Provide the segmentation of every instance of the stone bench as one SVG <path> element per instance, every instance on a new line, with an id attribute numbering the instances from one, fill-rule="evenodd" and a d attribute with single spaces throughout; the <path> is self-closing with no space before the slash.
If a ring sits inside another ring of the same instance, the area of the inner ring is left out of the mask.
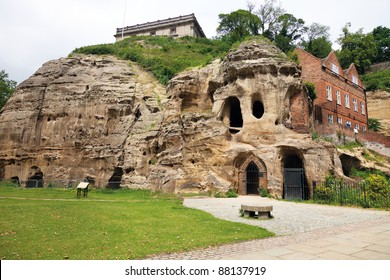
<path id="1" fill-rule="evenodd" d="M 273 206 L 267 206 L 261 205 L 263 206 L 257 205 L 241 205 L 241 210 L 243 214 L 244 217 L 253 217 L 257 218 L 262 219 L 272 218 L 271 211 L 273 210 Z"/>

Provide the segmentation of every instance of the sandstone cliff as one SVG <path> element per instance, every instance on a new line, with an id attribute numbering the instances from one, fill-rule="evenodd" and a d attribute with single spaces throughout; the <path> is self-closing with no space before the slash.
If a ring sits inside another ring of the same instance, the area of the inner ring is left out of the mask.
<path id="1" fill-rule="evenodd" d="M 376 91 L 374 92 L 367 92 L 367 99 L 369 118 L 374 118 L 380 120 L 382 126 L 381 133 L 387 136 L 390 136 L 390 94 L 389 92 L 381 91 Z"/>
<path id="2" fill-rule="evenodd" d="M 341 157 L 333 145 L 312 141 L 309 132 L 308 98 L 300 79 L 300 69 L 275 47 L 261 40 L 243 43 L 237 50 L 230 52 L 224 61 L 216 61 L 206 67 L 182 73 L 173 78 L 166 89 L 149 74 L 137 66 L 111 57 L 77 56 L 48 62 L 31 77 L 20 85 L 0 114 L 0 178 L 18 177 L 22 182 L 33 178 L 44 179 L 46 185 L 51 179 L 67 181 L 87 178 L 98 186 L 144 188 L 173 192 L 226 191 L 233 188 L 241 194 L 258 193 L 258 188 L 263 188 L 280 197 L 286 195 L 286 175 L 289 170 L 298 169 L 302 171 L 298 177 L 305 186 L 305 196 L 310 195 L 312 180 L 322 180 L 330 170 L 343 177 Z"/>

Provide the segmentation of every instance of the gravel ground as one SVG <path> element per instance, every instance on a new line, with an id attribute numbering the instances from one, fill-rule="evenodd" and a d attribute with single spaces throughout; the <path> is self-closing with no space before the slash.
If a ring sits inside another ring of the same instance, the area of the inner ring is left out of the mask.
<path id="1" fill-rule="evenodd" d="M 267 229 L 273 232 L 279 236 L 299 233 L 303 233 L 315 230 L 340 226 L 366 221 L 375 220 L 389 216 L 389 212 L 369 209 L 312 204 L 289 202 L 270 199 L 257 196 L 241 196 L 237 198 L 190 198 L 184 200 L 184 205 L 188 207 L 202 210 L 210 213 L 216 217 L 226 220 L 244 223 L 262 227 Z M 273 206 L 272 219 L 264 220 L 250 219 L 241 217 L 239 212 L 241 204 L 252 205 L 269 205 Z"/>

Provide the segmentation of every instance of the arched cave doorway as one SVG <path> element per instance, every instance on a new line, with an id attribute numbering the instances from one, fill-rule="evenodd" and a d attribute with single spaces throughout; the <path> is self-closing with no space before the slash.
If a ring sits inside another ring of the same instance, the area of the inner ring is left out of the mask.
<path id="1" fill-rule="evenodd" d="M 30 169 L 30 175 L 26 183 L 26 188 L 41 188 L 44 186 L 43 177 L 43 173 L 39 167 L 37 166 L 32 166 Z"/>
<path id="2" fill-rule="evenodd" d="M 263 160 L 249 152 L 243 152 L 236 157 L 234 161 L 234 165 L 236 169 L 238 177 L 237 178 L 237 190 L 238 194 L 243 195 L 254 194 L 259 195 L 259 189 L 263 189 L 268 191 L 268 184 L 267 169 L 265 164 Z"/>
<path id="3" fill-rule="evenodd" d="M 109 180 L 108 182 L 108 186 L 107 187 L 111 189 L 119 189 L 120 187 L 121 182 L 123 173 L 123 169 L 116 166 L 113 174 Z"/>
<path id="4" fill-rule="evenodd" d="M 247 194 L 259 194 L 259 169 L 257 165 L 252 161 L 248 165 L 245 172 L 246 172 L 246 184 Z"/>
<path id="5" fill-rule="evenodd" d="M 239 132 L 243 125 L 243 121 L 239 98 L 235 97 L 230 97 L 225 101 L 224 110 L 224 114 L 223 118 L 225 123 L 229 125 L 229 132 L 233 134 L 235 134 Z"/>
<path id="6" fill-rule="evenodd" d="M 297 153 L 293 152 L 289 152 L 284 155 L 283 161 L 284 175 L 284 182 L 283 195 L 284 199 L 289 199 L 293 200 L 300 199 L 308 199 L 308 192 L 306 187 L 305 189 L 305 185 L 306 180 L 305 179 L 304 166 L 303 162 L 301 158 Z"/>

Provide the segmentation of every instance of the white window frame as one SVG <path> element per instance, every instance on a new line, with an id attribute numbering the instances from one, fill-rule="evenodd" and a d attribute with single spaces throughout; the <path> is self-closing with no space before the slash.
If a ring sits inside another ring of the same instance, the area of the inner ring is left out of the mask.
<path id="1" fill-rule="evenodd" d="M 333 124 L 333 114 L 328 114 L 328 124 Z"/>
<path id="2" fill-rule="evenodd" d="M 354 128 L 358 130 L 359 132 L 359 124 L 357 123 L 356 122 Z"/>
<path id="3" fill-rule="evenodd" d="M 331 86 L 327 85 L 326 87 L 327 99 L 328 101 L 332 101 L 332 90 Z"/>
<path id="4" fill-rule="evenodd" d="M 341 94 L 339 90 L 336 90 L 336 96 L 337 104 L 340 105 L 341 105 Z"/>
<path id="5" fill-rule="evenodd" d="M 338 120 L 338 124 L 342 125 L 343 123 L 342 117 L 341 119 L 339 116 L 337 122 Z"/>
<path id="6" fill-rule="evenodd" d="M 339 75 L 339 68 L 336 64 L 332 63 L 331 64 L 332 68 L 332 72 L 337 73 L 335 74 Z"/>
<path id="7" fill-rule="evenodd" d="M 346 108 L 350 108 L 350 104 L 349 95 L 347 94 L 346 93 L 344 97 L 345 101 L 345 106 Z"/>
<path id="8" fill-rule="evenodd" d="M 366 126 L 364 125 L 363 124 L 362 129 L 365 133 L 366 129 Z"/>
<path id="9" fill-rule="evenodd" d="M 358 103 L 356 98 L 353 98 L 353 103 L 354 111 L 357 112 L 358 112 Z"/>
<path id="10" fill-rule="evenodd" d="M 351 128 L 351 124 L 352 126 L 351 121 L 346 121 L 346 126 L 347 128 Z"/>
<path id="11" fill-rule="evenodd" d="M 355 75 L 352 75 L 352 83 L 356 85 L 358 85 L 359 84 L 358 79 Z"/>
<path id="12" fill-rule="evenodd" d="M 361 111 L 364 116 L 365 114 L 365 103 L 364 102 L 360 102 Z"/>

